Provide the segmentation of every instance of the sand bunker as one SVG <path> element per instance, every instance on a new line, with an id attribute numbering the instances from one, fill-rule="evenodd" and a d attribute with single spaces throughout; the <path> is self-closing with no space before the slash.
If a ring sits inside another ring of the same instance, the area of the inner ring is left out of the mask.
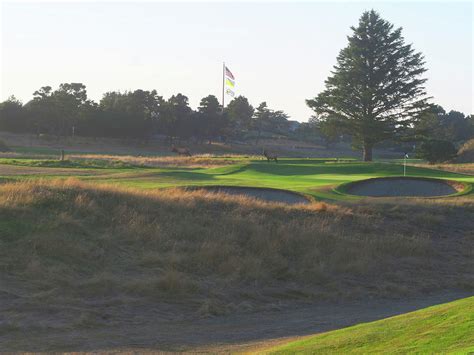
<path id="1" fill-rule="evenodd" d="M 239 187 L 210 186 L 209 186 L 207 187 L 202 187 L 196 188 L 200 190 L 205 190 L 211 192 L 219 193 L 223 193 L 231 195 L 242 195 L 262 200 L 269 202 L 280 202 L 290 204 L 309 203 L 308 199 L 301 195 L 293 192 L 281 190 L 265 188 Z"/>
<path id="2" fill-rule="evenodd" d="M 392 178 L 379 178 L 364 180 L 352 183 L 348 185 L 345 192 L 354 195 L 376 197 L 427 197 L 451 195 L 465 189 L 462 184 L 451 181 L 437 179 L 402 177 L 394 177 Z"/>

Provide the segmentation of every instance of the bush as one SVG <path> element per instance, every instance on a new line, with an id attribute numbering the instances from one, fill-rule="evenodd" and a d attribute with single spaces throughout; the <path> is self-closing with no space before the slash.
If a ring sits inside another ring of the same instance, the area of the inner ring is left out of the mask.
<path id="1" fill-rule="evenodd" d="M 459 150 L 457 159 L 456 161 L 460 163 L 474 163 L 474 138 L 473 138 L 463 144 Z"/>
<path id="2" fill-rule="evenodd" d="M 417 153 L 418 157 L 427 160 L 430 164 L 444 162 L 448 161 L 454 158 L 457 154 L 457 150 L 454 145 L 454 144 L 448 141 L 440 140 L 427 140 L 422 143 L 418 149 Z"/>
<path id="3" fill-rule="evenodd" d="M 10 151 L 10 149 L 4 142 L 0 140 L 0 152 L 6 152 Z"/>

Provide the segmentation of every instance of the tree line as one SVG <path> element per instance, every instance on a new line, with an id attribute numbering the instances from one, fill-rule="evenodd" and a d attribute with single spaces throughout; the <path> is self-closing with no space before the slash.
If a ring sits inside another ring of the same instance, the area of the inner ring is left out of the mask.
<path id="1" fill-rule="evenodd" d="M 299 139 L 323 138 L 328 144 L 340 140 L 351 141 L 354 148 L 363 150 L 363 160 L 372 161 L 372 149 L 381 145 L 395 144 L 402 148 L 421 142 L 427 150 L 439 152 L 456 151 L 454 144 L 463 142 L 474 136 L 474 118 L 457 111 L 447 112 L 441 107 L 431 103 L 424 86 L 427 79 L 423 77 L 426 70 L 423 55 L 415 51 L 411 44 L 406 44 L 401 30 L 382 18 L 373 10 L 362 13 L 357 26 L 352 27 L 347 46 L 341 50 L 336 59 L 336 64 L 325 82 L 325 89 L 313 98 L 306 100 L 307 104 L 315 113 L 308 123 L 302 124 L 292 135 Z M 63 83 L 55 91 L 48 85 L 34 92 L 33 99 L 24 105 L 13 97 L 0 104 L 0 131 L 45 133 L 58 136 L 74 135 L 148 139 L 158 134 L 168 137 L 170 143 L 175 139 L 194 139 L 201 142 L 217 139 L 240 139 L 251 132 L 257 143 L 264 132 L 289 133 L 290 122 L 285 112 L 268 108 L 265 102 L 254 108 L 244 96 L 238 96 L 223 109 L 215 96 L 211 95 L 203 98 L 196 110 L 191 109 L 187 97 L 181 94 L 174 95 L 166 100 L 155 91 L 138 90 L 123 92 L 106 92 L 98 104 L 88 98 L 85 85 L 78 83 Z"/>
<path id="2" fill-rule="evenodd" d="M 165 99 L 155 91 L 139 90 L 122 92 L 114 91 L 105 93 L 98 104 L 87 97 L 86 86 L 81 83 L 63 83 L 55 91 L 49 86 L 42 87 L 33 93 L 33 99 L 24 104 L 13 96 L 0 104 L 0 130 L 21 133 L 47 134 L 60 137 L 76 135 L 98 137 L 132 138 L 146 140 L 156 135 L 166 136 L 171 142 L 175 139 L 188 140 L 192 138 L 200 142 L 241 137 L 248 132 L 253 131 L 257 142 L 263 131 L 278 132 L 286 132 L 289 126 L 288 115 L 282 111 L 270 109 L 264 101 L 254 109 L 245 96 L 239 96 L 234 99 L 223 109 L 217 98 L 211 94 L 201 99 L 198 109 L 194 110 L 190 107 L 188 97 L 180 93 Z"/>

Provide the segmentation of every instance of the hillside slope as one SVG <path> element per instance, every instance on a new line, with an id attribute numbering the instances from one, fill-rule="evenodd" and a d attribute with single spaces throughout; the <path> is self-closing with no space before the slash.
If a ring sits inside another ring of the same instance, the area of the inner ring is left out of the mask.
<path id="1" fill-rule="evenodd" d="M 324 354 L 371 353 L 437 353 L 469 353 L 474 351 L 474 297 L 464 299 L 377 321 L 358 325 L 309 337 L 266 350 L 267 353 L 320 353 Z"/>

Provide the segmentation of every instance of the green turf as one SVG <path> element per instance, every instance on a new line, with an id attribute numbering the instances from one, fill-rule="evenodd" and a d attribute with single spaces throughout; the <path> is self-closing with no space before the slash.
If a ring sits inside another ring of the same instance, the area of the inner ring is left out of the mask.
<path id="1" fill-rule="evenodd" d="M 362 353 L 398 354 L 413 353 L 427 354 L 442 353 L 451 353 L 466 354 L 474 352 L 474 296 L 464 299 L 369 323 L 365 323 L 354 326 L 309 337 L 272 348 L 267 349 L 267 353 L 287 354 L 302 353 L 333 354 Z"/>
<path id="2" fill-rule="evenodd" d="M 195 186 L 216 185 L 265 187 L 290 190 L 310 195 L 316 198 L 329 199 L 355 199 L 355 197 L 337 193 L 333 189 L 343 183 L 376 177 L 399 176 L 403 175 L 403 166 L 395 163 L 384 163 L 380 162 L 368 163 L 347 160 L 343 162 L 332 159 L 282 159 L 277 163 L 271 163 L 261 160 L 242 160 L 236 159 L 236 164 L 213 168 L 150 168 L 128 165 L 120 162 L 92 161 L 71 161 L 62 162 L 47 160 L 21 159 L 4 158 L 0 159 L 0 163 L 39 167 L 51 167 L 51 174 L 48 170 L 47 178 L 54 177 L 54 167 L 63 168 L 83 168 L 88 170 L 88 175 L 78 175 L 78 178 L 101 183 L 112 183 L 126 186 L 150 189 L 177 186 Z M 470 184 L 474 183 L 474 176 L 458 174 L 444 171 L 408 166 L 407 171 L 408 176 L 426 177 L 456 180 Z M 28 175 L 20 178 L 30 178 L 43 175 Z M 92 171 L 97 171 L 98 175 L 94 175 Z"/>

